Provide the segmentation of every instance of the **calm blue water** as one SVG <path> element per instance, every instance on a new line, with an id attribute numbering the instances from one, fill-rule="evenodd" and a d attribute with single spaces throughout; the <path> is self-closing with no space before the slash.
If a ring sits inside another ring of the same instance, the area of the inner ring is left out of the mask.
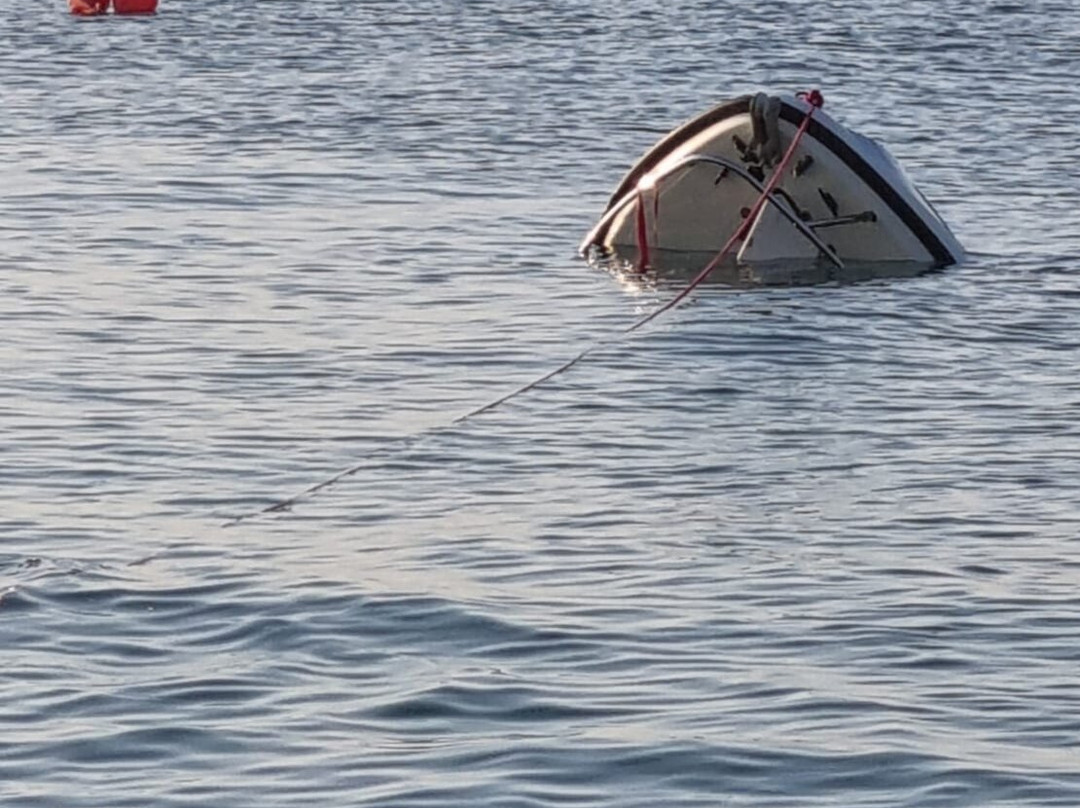
<path id="1" fill-rule="evenodd" d="M 0 22 L 0 673 L 0 803 L 7 808 L 281 808 L 285 806 L 791 806 L 1074 806 L 1080 804 L 1080 153 L 1080 10 L 1071 0 L 819 2 L 462 2 L 165 0 L 156 19 L 71 20 L 59 0 L 13 3 Z M 437 429 L 628 325 L 672 292 L 628 283 L 580 262 L 573 253 L 626 167 L 667 128 L 736 93 L 822 87 L 830 114 L 887 144 L 972 252 L 965 266 L 917 278 L 772 289 L 702 288 L 689 304 L 510 405 L 450 429 Z M 356 473 L 288 512 L 221 527 L 227 517 L 257 510 L 354 465 Z"/>

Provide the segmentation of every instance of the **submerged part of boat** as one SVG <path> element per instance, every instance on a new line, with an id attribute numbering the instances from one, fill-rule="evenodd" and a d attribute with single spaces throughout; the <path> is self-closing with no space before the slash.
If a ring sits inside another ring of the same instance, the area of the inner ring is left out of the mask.
<path id="1" fill-rule="evenodd" d="M 817 108 L 782 176 L 768 195 L 768 205 L 756 206 L 776 166 L 812 107 L 805 98 L 760 94 L 724 103 L 678 127 L 649 150 L 622 179 L 600 220 L 580 245 L 581 253 L 650 255 L 650 251 L 716 252 L 736 233 L 757 206 L 760 210 L 741 241 L 735 261 L 742 264 L 825 261 L 839 268 L 850 262 L 905 262 L 938 268 L 960 262 L 964 249 L 928 201 L 912 185 L 891 155 L 877 142 L 849 130 Z"/>
<path id="2" fill-rule="evenodd" d="M 940 272 L 941 269 L 922 263 L 899 261 L 851 261 L 840 267 L 826 261 L 784 260 L 748 263 L 721 262 L 701 283 L 743 290 L 784 287 L 825 286 L 843 286 L 899 279 L 909 279 Z M 662 295 L 671 290 L 678 291 L 694 280 L 715 256 L 714 251 L 700 252 L 653 250 L 649 253 L 648 270 L 643 270 L 641 257 L 636 248 L 626 247 L 615 253 L 606 253 L 596 250 L 591 251 L 589 259 L 591 266 L 608 273 L 621 285 L 635 293 L 645 288 Z"/>

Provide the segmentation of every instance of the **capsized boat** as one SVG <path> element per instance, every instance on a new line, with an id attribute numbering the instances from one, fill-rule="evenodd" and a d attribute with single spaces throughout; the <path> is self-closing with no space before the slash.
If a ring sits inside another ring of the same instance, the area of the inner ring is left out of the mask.
<path id="1" fill-rule="evenodd" d="M 754 208 L 760 209 L 741 242 L 734 260 L 741 264 L 823 260 L 843 269 L 845 262 L 906 262 L 937 268 L 961 262 L 964 249 L 930 203 L 911 183 L 895 160 L 878 142 L 849 130 L 802 96 L 756 94 L 726 102 L 677 127 L 644 154 L 619 183 L 604 213 L 580 246 L 581 254 L 655 256 L 658 252 L 715 253 L 737 232 Z M 813 114 L 786 168 L 762 207 L 756 204 L 807 114 Z"/>

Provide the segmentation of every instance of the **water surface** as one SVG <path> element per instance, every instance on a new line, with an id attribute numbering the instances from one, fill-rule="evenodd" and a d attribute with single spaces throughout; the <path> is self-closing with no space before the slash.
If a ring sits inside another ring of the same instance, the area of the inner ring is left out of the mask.
<path id="1" fill-rule="evenodd" d="M 12 808 L 359 805 L 400 806 L 1070 806 L 1080 803 L 1080 544 L 1079 339 L 1080 181 L 1078 12 L 1071 2 L 763 2 L 720 8 L 713 3 L 275 2 L 165 0 L 156 18 L 71 20 L 59 3 L 22 4 L 0 26 L 0 489 L 0 799 Z M 919 277 L 749 289 L 710 285 L 648 329 L 599 349 L 568 373 L 498 410 L 448 429 L 450 420 L 525 383 L 651 310 L 672 288 L 623 282 L 573 256 L 624 170 L 665 131 L 720 100 L 748 91 L 817 88 L 834 118 L 887 144 L 972 253 L 965 266 Z M 222 528 L 225 518 L 260 509 L 350 467 L 357 472 L 291 510 Z"/>

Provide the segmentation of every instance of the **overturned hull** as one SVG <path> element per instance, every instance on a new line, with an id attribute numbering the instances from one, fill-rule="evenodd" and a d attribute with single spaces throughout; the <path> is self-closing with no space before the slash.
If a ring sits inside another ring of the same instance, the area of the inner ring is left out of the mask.
<path id="1" fill-rule="evenodd" d="M 824 260 L 838 267 L 850 262 L 902 262 L 938 267 L 958 263 L 964 255 L 961 245 L 925 198 L 913 187 L 892 157 L 879 144 L 847 129 L 818 108 L 786 169 L 739 246 L 736 261 L 743 264 Z M 583 254 L 598 250 L 604 253 L 667 251 L 708 253 L 718 251 L 743 223 L 762 194 L 781 153 L 790 143 L 811 106 L 805 100 L 791 96 L 770 97 L 759 94 L 724 103 L 679 127 L 656 144 L 629 171 L 612 196 L 605 213 L 580 246 Z"/>

